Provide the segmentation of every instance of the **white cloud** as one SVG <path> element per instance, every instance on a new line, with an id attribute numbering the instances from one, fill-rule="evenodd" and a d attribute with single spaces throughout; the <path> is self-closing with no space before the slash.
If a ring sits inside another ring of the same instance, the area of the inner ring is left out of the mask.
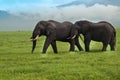
<path id="1" fill-rule="evenodd" d="M 84 5 L 73 6 L 62 8 L 59 9 L 59 8 L 47 6 L 46 7 L 37 5 L 33 6 L 33 9 L 31 10 L 27 9 L 27 10 L 23 12 L 28 14 L 27 15 L 23 15 L 24 17 L 22 18 L 31 19 L 29 18 L 36 20 L 36 21 L 41 20 L 47 20 L 52 19 L 60 21 L 74 21 L 72 22 L 83 19 L 87 19 L 92 21 L 96 21 L 105 20 L 110 22 L 114 22 L 112 23 L 120 21 L 120 18 L 118 17 L 120 14 L 120 7 L 111 5 L 105 5 L 107 6 L 100 4 L 96 4 L 90 7 L 88 7 L 83 4 Z"/>
<path id="2" fill-rule="evenodd" d="M 76 5 L 68 7 L 62 8 L 51 7 L 51 5 L 47 6 L 36 4 L 35 6 L 33 3 L 32 8 L 27 7 L 26 5 L 22 8 L 20 7 L 19 9 L 19 6 L 17 12 L 16 10 L 11 11 L 11 13 L 20 17 L 21 18 L 14 21 L 14 19 L 10 20 L 5 20 L 5 22 L 1 21 L 3 22 L 3 26 L 8 26 L 7 24 L 9 24 L 12 26 L 16 26 L 19 25 L 20 27 L 20 29 L 24 29 L 25 26 L 27 30 L 28 29 L 34 28 L 34 26 L 38 21 L 43 20 L 47 20 L 51 19 L 59 21 L 69 21 L 74 22 L 79 20 L 86 19 L 92 21 L 100 21 L 102 20 L 110 22 L 116 26 L 119 27 L 120 23 L 119 24 L 120 19 L 119 14 L 120 16 L 120 7 L 111 5 L 105 5 L 107 6 L 100 4 L 96 4 L 92 6 L 88 7 L 87 6 L 83 4 L 84 5 L 78 5 L 78 6 Z M 9 22 L 12 21 L 14 22 Z M 6 21 L 7 23 L 6 25 Z"/>
<path id="3" fill-rule="evenodd" d="M 61 9 L 61 12 L 64 16 L 65 14 L 65 17 L 69 19 L 69 18 L 78 19 L 83 19 L 81 18 L 88 19 L 97 20 L 101 19 L 106 20 L 110 20 L 114 17 L 119 14 L 120 11 L 118 10 L 120 10 L 119 7 L 110 5 L 104 6 L 106 5 L 95 4 L 95 5 L 90 7 L 86 7 L 85 5 L 74 6 L 68 7 Z"/>
<path id="4" fill-rule="evenodd" d="M 60 9 L 55 7 L 51 8 L 47 7 L 39 12 L 37 16 L 40 15 L 39 18 L 40 16 L 39 20 L 45 20 L 52 19 L 60 21 L 67 21 L 65 20 L 70 21 L 75 22 L 75 21 L 83 19 L 87 19 L 93 21 L 98 21 L 103 20 L 108 21 L 114 24 L 116 25 L 114 26 L 119 26 L 118 21 L 119 23 L 120 19 L 118 16 L 120 15 L 120 7 L 111 5 L 106 5 L 96 4 L 90 7 L 88 7 L 83 4 L 83 5 L 76 6 L 72 6 L 63 8 Z"/>

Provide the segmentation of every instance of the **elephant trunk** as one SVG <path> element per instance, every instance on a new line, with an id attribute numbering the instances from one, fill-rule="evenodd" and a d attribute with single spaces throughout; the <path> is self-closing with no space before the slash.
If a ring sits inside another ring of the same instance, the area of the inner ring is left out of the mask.
<path id="1" fill-rule="evenodd" d="M 36 46 L 36 42 L 39 37 L 39 36 L 38 34 L 35 38 L 31 38 L 32 43 L 33 41 L 32 49 L 32 53 L 33 53 Z"/>
<path id="2" fill-rule="evenodd" d="M 34 40 L 33 43 L 32 50 L 32 54 L 36 46 L 36 40 Z"/>

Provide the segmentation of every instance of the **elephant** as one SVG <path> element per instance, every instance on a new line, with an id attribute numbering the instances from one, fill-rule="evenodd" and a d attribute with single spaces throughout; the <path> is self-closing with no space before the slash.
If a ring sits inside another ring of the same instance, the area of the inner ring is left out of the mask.
<path id="1" fill-rule="evenodd" d="M 51 44 L 51 45 L 53 49 L 54 53 L 58 53 L 58 51 L 56 45 L 56 41 L 69 42 L 70 46 L 69 52 L 70 51 L 74 51 L 74 47 L 75 49 L 74 45 L 76 45 L 81 52 L 83 49 L 80 44 L 78 39 L 79 37 L 79 35 L 73 35 L 70 39 L 70 35 L 72 30 L 71 30 L 73 26 L 74 25 L 70 22 L 66 21 L 61 23 L 62 22 L 58 22 L 54 20 L 49 20 L 47 21 L 39 21 L 35 27 L 35 29 L 33 31 L 32 36 L 31 38 L 33 43 L 32 52 L 33 54 L 34 48 L 35 50 L 37 38 L 43 35 L 47 37 L 46 38 L 42 52 L 42 53 L 46 53 L 46 51 L 50 44 Z"/>
<path id="2" fill-rule="evenodd" d="M 105 21 L 101 21 L 97 23 L 94 23 L 87 20 L 79 20 L 81 21 L 76 21 L 74 24 L 74 26 L 71 33 L 80 34 L 82 34 L 84 37 L 85 51 L 89 52 L 90 51 L 89 47 L 91 40 L 99 42 L 102 42 L 103 46 L 102 51 L 106 51 L 106 49 L 109 43 L 111 50 L 112 51 L 116 50 L 115 49 L 116 41 L 116 31 L 114 27 L 109 22 Z M 73 34 L 70 35 L 73 36 Z"/>

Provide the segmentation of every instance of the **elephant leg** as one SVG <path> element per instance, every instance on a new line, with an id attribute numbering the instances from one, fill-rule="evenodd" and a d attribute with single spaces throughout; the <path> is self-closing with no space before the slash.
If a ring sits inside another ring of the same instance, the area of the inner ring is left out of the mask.
<path id="1" fill-rule="evenodd" d="M 74 39 L 71 39 L 70 44 L 70 50 L 68 51 L 74 51 L 75 47 L 75 45 L 74 47 L 75 43 Z"/>
<path id="2" fill-rule="evenodd" d="M 111 50 L 111 51 L 115 51 L 115 40 L 111 40 L 110 44 Z"/>
<path id="3" fill-rule="evenodd" d="M 54 53 L 58 53 L 56 45 L 56 41 L 53 41 L 51 44 L 54 51 Z"/>
<path id="4" fill-rule="evenodd" d="M 105 44 L 103 41 L 103 46 L 102 51 L 106 51 L 106 49 L 108 45 L 109 44 L 105 42 Z"/>
<path id="5" fill-rule="evenodd" d="M 46 51 L 48 47 L 52 41 L 52 38 L 51 40 L 48 36 L 45 41 L 42 53 L 46 53 Z"/>
<path id="6" fill-rule="evenodd" d="M 83 49 L 80 44 L 77 36 L 75 39 L 75 45 L 78 47 L 79 51 L 83 51 Z"/>
<path id="7" fill-rule="evenodd" d="M 86 41 L 85 44 L 85 49 L 88 53 L 90 51 L 89 47 L 90 43 L 90 41 Z"/>
<path id="8" fill-rule="evenodd" d="M 85 51 L 89 52 L 90 51 L 89 48 L 90 43 L 91 39 L 89 37 L 85 37 L 87 38 L 84 38 L 85 50 Z"/>

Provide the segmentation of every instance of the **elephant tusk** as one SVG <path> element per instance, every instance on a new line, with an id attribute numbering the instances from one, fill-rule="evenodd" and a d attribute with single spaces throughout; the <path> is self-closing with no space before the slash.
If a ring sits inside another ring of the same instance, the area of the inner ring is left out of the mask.
<path id="1" fill-rule="evenodd" d="M 39 36 L 38 34 L 35 39 L 32 40 L 36 40 L 40 37 Z"/>
<path id="2" fill-rule="evenodd" d="M 39 36 L 38 34 L 34 40 L 37 40 Z"/>
<path id="3" fill-rule="evenodd" d="M 75 34 L 72 38 L 70 37 L 66 38 L 69 39 L 73 39 L 77 36 Z"/>
<path id="4" fill-rule="evenodd" d="M 75 35 L 71 38 L 73 39 L 77 36 Z"/>
<path id="5" fill-rule="evenodd" d="M 33 41 L 35 39 L 30 39 L 30 41 Z"/>
<path id="6" fill-rule="evenodd" d="M 70 39 L 70 37 L 66 38 L 69 39 Z"/>

